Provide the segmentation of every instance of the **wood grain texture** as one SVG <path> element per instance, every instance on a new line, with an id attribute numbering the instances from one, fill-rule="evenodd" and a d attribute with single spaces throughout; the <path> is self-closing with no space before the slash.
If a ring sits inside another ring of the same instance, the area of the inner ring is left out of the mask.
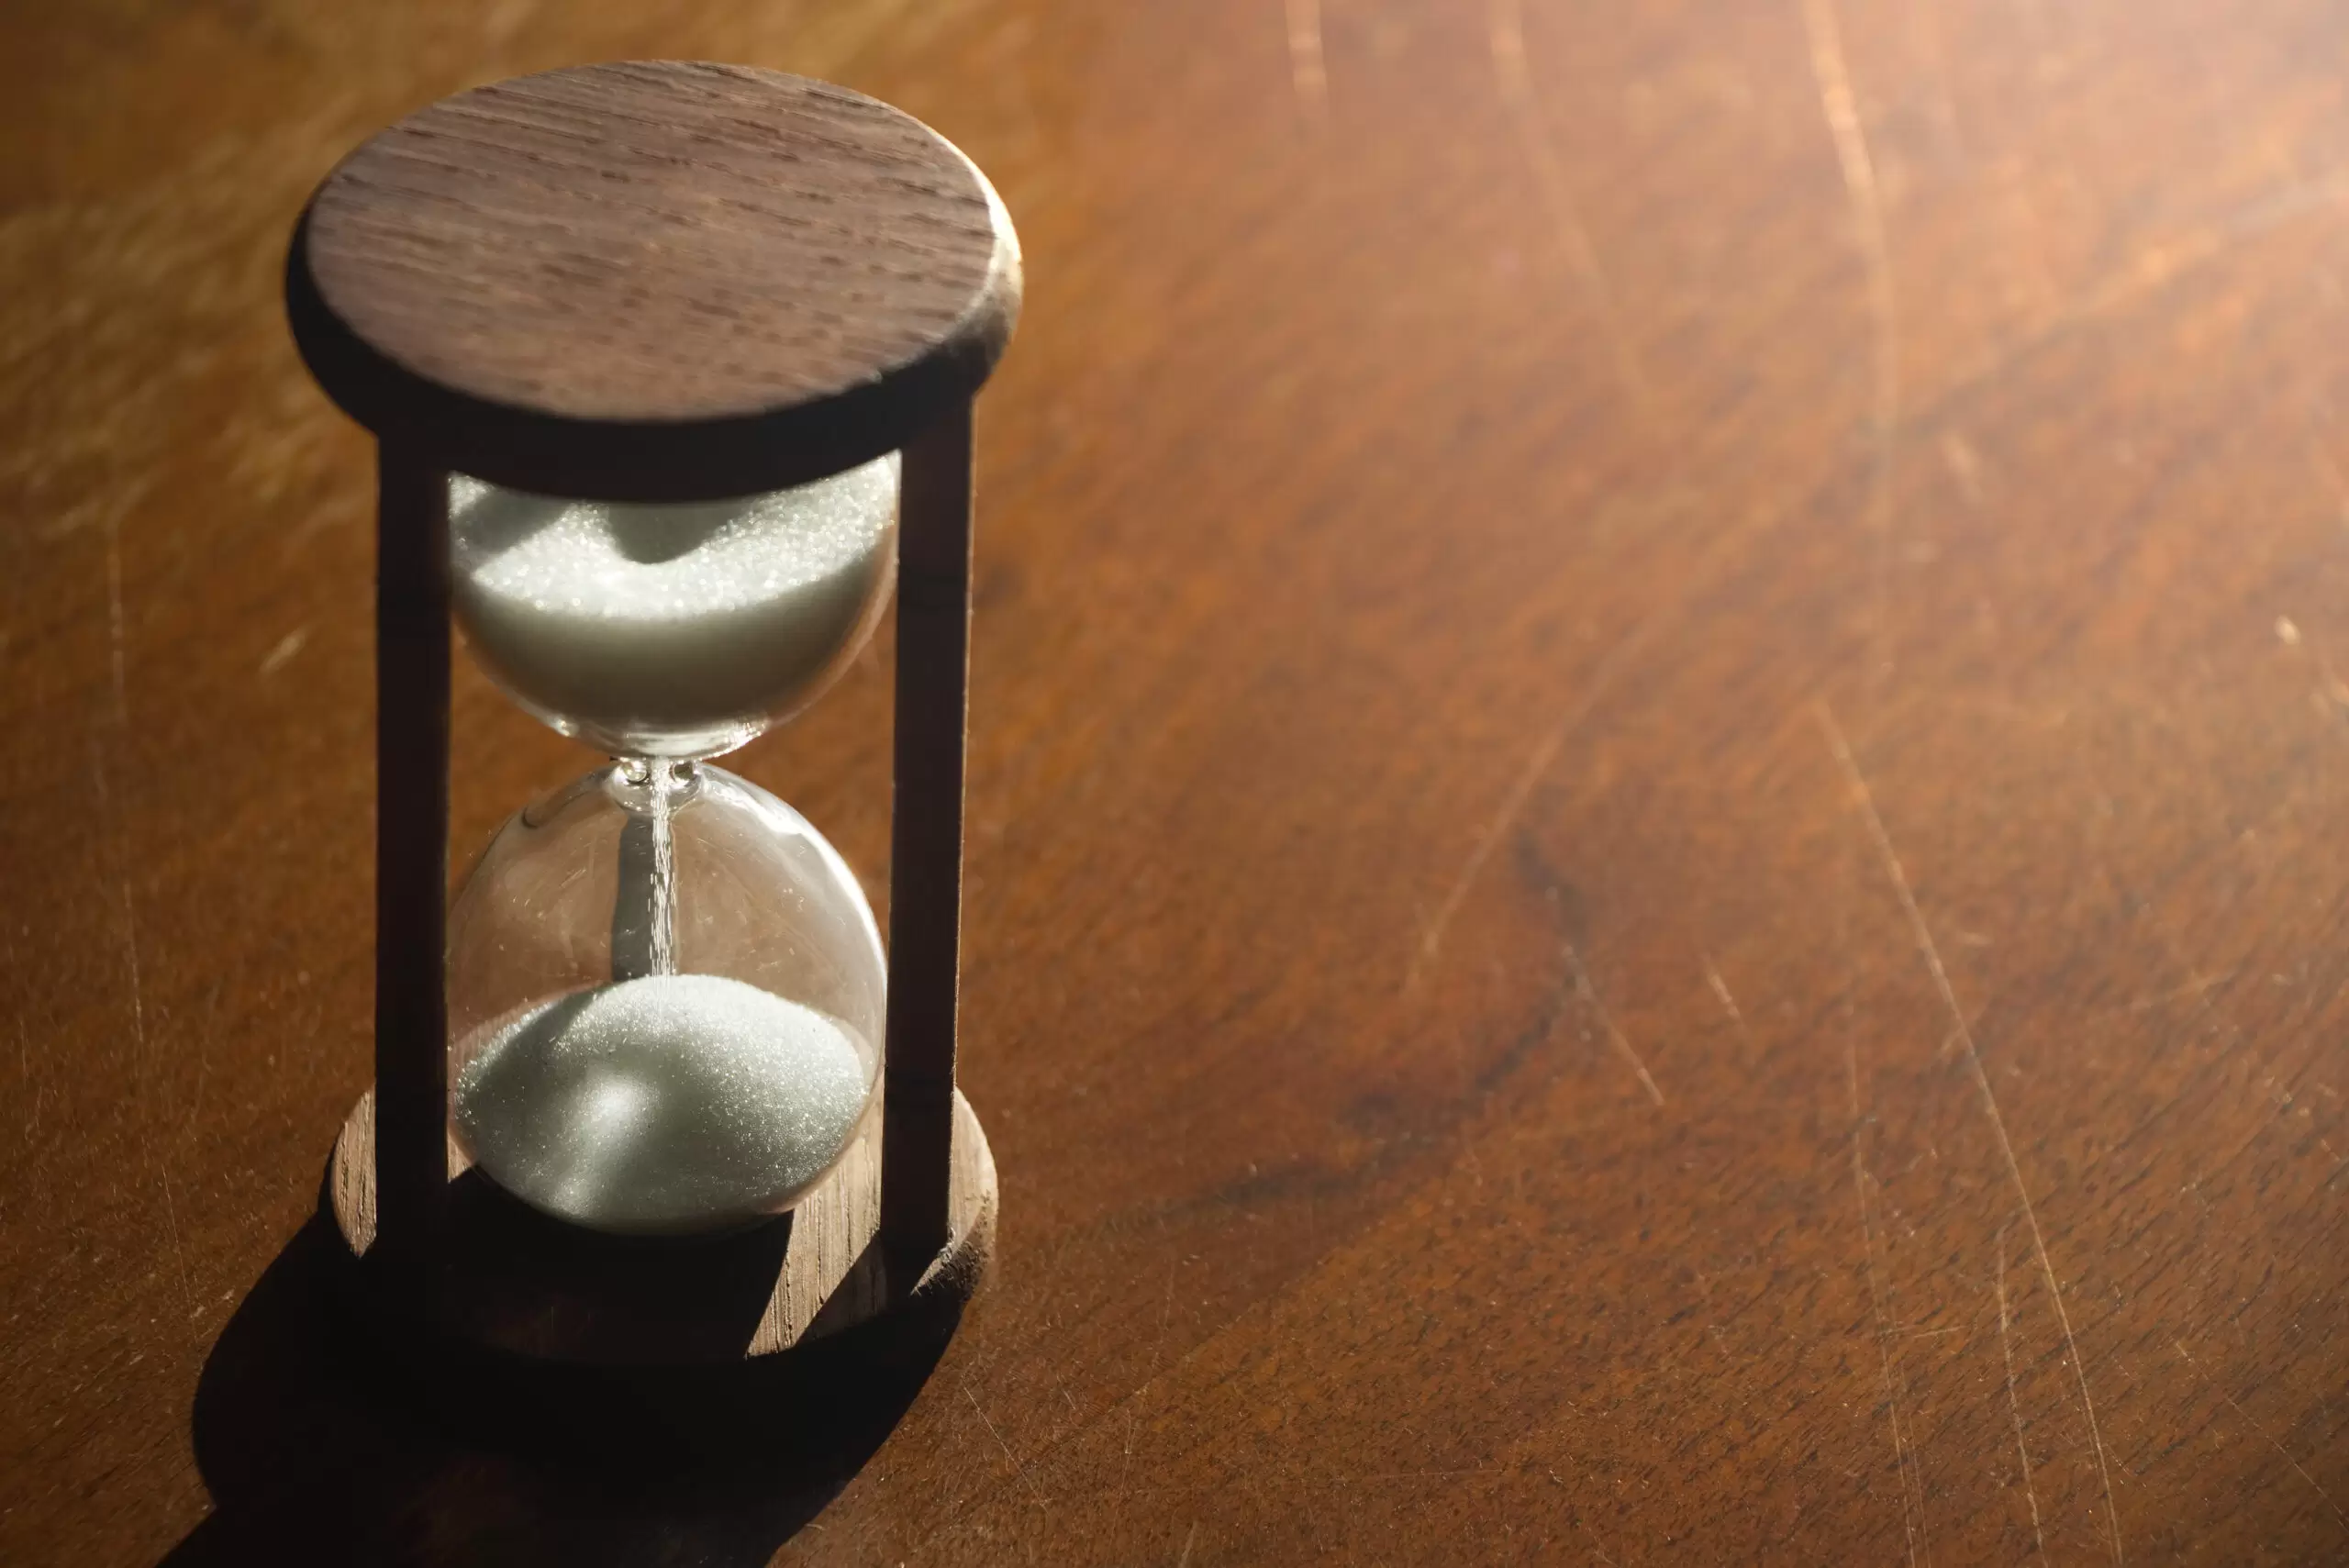
<path id="1" fill-rule="evenodd" d="M 306 1442 L 341 1536 L 428 1561 L 1141 1564 L 1609 1562 L 2332 1563 L 2349 1549 L 2349 13 L 2329 0 L 1335 0 L 1105 6 L 1074 0 L 178 6 L 117 3 L 0 12 L 0 1560 L 202 1562 L 207 1509 L 240 1483 L 197 1386 L 315 1206 L 321 1148 L 368 1080 L 371 820 L 368 443 L 317 399 L 278 315 L 285 227 L 335 158 L 377 126 L 467 83 L 589 58 L 729 58 L 847 82 L 935 124 L 986 169 L 1021 224 L 1032 306 L 980 409 L 962 1084 L 984 1118 L 1004 1185 L 997 1268 L 904 1418 L 806 1526 L 748 1526 L 472 1451 L 334 1476 L 375 1449 Z M 887 640 L 804 718 L 743 753 L 740 770 L 805 810 L 878 890 L 887 865 Z M 584 763 L 458 660 L 451 815 L 458 853 Z"/>
<path id="2" fill-rule="evenodd" d="M 767 70 L 702 62 L 637 61 L 530 74 L 446 98 L 373 136 L 335 167 L 305 212 L 288 262 L 289 315 L 301 350 L 332 396 L 364 425 L 420 449 L 447 467 L 540 493 L 648 499 L 740 495 L 838 471 L 900 446 L 986 379 L 1018 317 L 1021 281 L 1018 242 L 999 199 L 967 158 L 916 119 L 856 92 Z"/>

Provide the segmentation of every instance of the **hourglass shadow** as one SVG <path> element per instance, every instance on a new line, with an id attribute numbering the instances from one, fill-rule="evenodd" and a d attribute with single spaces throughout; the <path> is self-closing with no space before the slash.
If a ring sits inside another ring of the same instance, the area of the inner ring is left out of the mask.
<path id="1" fill-rule="evenodd" d="M 654 1354 L 682 1362 L 722 1362 L 751 1343 L 772 1298 L 788 1250 L 793 1222 L 790 1215 L 718 1237 L 685 1240 L 596 1235 L 539 1214 L 493 1184 L 476 1168 L 456 1178 L 450 1186 L 446 1228 L 451 1309 L 472 1340 L 514 1347 L 571 1363 L 627 1364 Z"/>
<path id="2" fill-rule="evenodd" d="M 364 1307 L 359 1275 L 330 1218 L 313 1218 L 273 1262 L 224 1329 L 199 1378 L 193 1423 L 196 1461 L 216 1511 L 162 1561 L 168 1567 L 336 1562 L 377 1565 L 763 1563 L 844 1486 L 888 1435 L 928 1378 L 960 1316 L 954 1301 L 922 1301 L 825 1340 L 818 1352 L 682 1373 L 587 1371 L 496 1354 L 390 1329 Z M 640 1262 L 647 1275 L 676 1274 Z"/>

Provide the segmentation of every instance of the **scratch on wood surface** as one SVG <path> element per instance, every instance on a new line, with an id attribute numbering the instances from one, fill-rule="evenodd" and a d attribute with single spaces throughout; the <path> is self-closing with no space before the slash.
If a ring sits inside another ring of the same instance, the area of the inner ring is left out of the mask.
<path id="1" fill-rule="evenodd" d="M 1864 1113 L 1858 1067 L 1858 1040 L 1853 1027 L 1850 995 L 1847 990 L 1842 1006 L 1851 1160 L 1856 1202 L 1862 1225 L 1864 1275 L 1868 1292 L 1872 1329 L 1879 1352 L 1880 1379 L 1894 1446 L 1907 1555 L 1912 1568 L 1917 1561 L 1922 1499 L 1921 1482 L 1912 1488 L 1909 1452 L 1902 1424 L 1899 1397 L 1906 1385 L 1891 1351 L 1891 1310 L 1880 1272 L 1876 1223 L 1865 1156 L 1865 1140 L 1869 1124 Z M 1848 900 L 1839 901 L 1838 948 L 1849 948 Z"/>
<path id="2" fill-rule="evenodd" d="M 2125 1561 L 2110 1469 L 2076 1340 L 2027 1185 L 1970 1028 L 1957 1002 L 1945 968 L 1869 790 L 1831 706 L 1823 699 L 1814 703 L 1814 712 L 1833 757 L 1842 773 L 1909 922 L 1918 951 L 1949 1014 L 1974 1077 L 1985 1112 L 2017 1195 L 2061 1326 L 2087 1418 L 2103 1490 L 2111 1551 L 2116 1564 Z"/>
<path id="3" fill-rule="evenodd" d="M 1019 1461 L 979 1403 L 966 1382 L 961 1387 L 990 1436 L 995 1440 L 1040 1506 L 1047 1506 L 1046 1501 L 1026 1465 Z"/>
<path id="4" fill-rule="evenodd" d="M 1117 1540 L 1123 1526 L 1131 1475 L 1134 1438 L 1137 1423 L 1137 1416 L 1130 1396 L 1126 1399 L 1126 1426 L 1117 1495 L 1117 1506 L 1111 1514 L 1107 1539 Z"/>
<path id="5" fill-rule="evenodd" d="M 1309 120 L 1317 124 L 1327 120 L 1328 88 L 1323 43 L 1320 0 L 1286 0 L 1288 47 L 1293 87 L 1299 106 Z"/>
<path id="6" fill-rule="evenodd" d="M 2276 1450 L 2299 1476 L 2309 1484 L 2344 1526 L 2349 1526 L 2349 1518 L 2325 1489 L 2288 1450 L 2262 1425 L 2249 1415 L 2232 1396 L 2207 1377 L 2203 1380 L 2240 1418 Z M 2173 1340 L 2181 1357 L 2200 1375 L 2199 1365 L 2187 1350 L 2182 1340 Z"/>
<path id="7" fill-rule="evenodd" d="M 1952 88 L 1940 31 L 1934 20 L 1932 6 L 1910 6 L 1908 16 L 1914 34 L 1920 37 L 1934 92 L 1936 118 L 1941 122 L 1944 150 L 1952 161 L 1962 166 L 1970 161 L 1970 154 Z"/>
<path id="8" fill-rule="evenodd" d="M 1972 445 L 1955 431 L 1944 431 L 1939 444 L 1943 460 L 1968 506 L 1978 510 L 1984 503 L 1981 460 Z"/>
<path id="9" fill-rule="evenodd" d="M 110 675 L 114 721 L 118 727 L 128 727 L 127 689 L 127 655 L 118 511 L 108 511 L 104 530 L 106 583 L 108 620 Z"/>
<path id="10" fill-rule="evenodd" d="M 1903 1525 L 1909 1562 L 1915 1564 L 1924 1542 L 1923 1492 L 1920 1465 L 1904 1433 L 1900 1400 L 1906 1390 L 1905 1376 L 1898 1369 L 1894 1352 L 1889 1309 L 1882 1282 L 1875 1222 L 1863 1144 L 1866 1129 L 1854 1097 L 1850 1148 L 1854 1187 L 1863 1227 L 1865 1269 L 1880 1360 L 1880 1377 L 1889 1419 L 1903 1509 Z"/>
<path id="11" fill-rule="evenodd" d="M 1163 1365 L 1165 1348 L 1170 1333 L 1179 1257 L 1169 1255 L 1160 1329 L 1153 1344 L 1149 1372 L 1138 1385 L 1115 1404 L 1125 1408 L 1126 1427 L 1121 1460 L 1117 1508 L 1111 1519 L 1110 1537 L 1113 1540 L 1123 1523 L 1133 1458 L 1134 1440 L 1138 1418 L 1136 1400 L 1158 1376 Z"/>
<path id="12" fill-rule="evenodd" d="M 2298 651 L 2311 662 L 2320 680 L 2314 700 L 2321 708 L 2333 707 L 2349 709 L 2349 683 L 2344 683 L 2321 645 L 2299 627 L 2290 616 L 2278 614 L 2275 623 L 2277 638 L 2285 647 Z"/>
<path id="13" fill-rule="evenodd" d="M 2216 975 L 2191 974 L 2185 983 L 2159 993 L 2137 998 L 2097 1016 L 2101 1018 L 2121 1015 L 2140 1016 L 2182 1001 L 2204 1001 L 2211 990 L 2230 983 L 2240 971 L 2231 969 Z"/>
<path id="14" fill-rule="evenodd" d="M 2114 274 L 2061 304 L 2014 338 L 1992 347 L 1981 358 L 1938 387 L 1932 403 L 1938 408 L 2000 373 L 2012 362 L 2073 328 L 2117 310 L 2217 260 L 2253 239 L 2293 220 L 2349 201 L 2349 172 L 2291 183 L 2221 216 L 2218 220 L 2171 241 L 2152 244 L 2135 254 Z M 2349 520 L 2349 502 L 2344 502 L 2344 520 Z"/>
<path id="15" fill-rule="evenodd" d="M 1590 301 L 1614 360 L 1616 373 L 1634 402 L 1644 414 L 1653 404 L 1651 391 L 1618 306 L 1613 286 L 1574 198 L 1572 185 L 1533 88 L 1523 33 L 1522 0 L 1487 0 L 1487 34 L 1498 95 L 1538 185 L 1556 236 Z"/>
<path id="16" fill-rule="evenodd" d="M 2217 220 L 2169 242 L 2154 244 L 2134 254 L 2122 271 L 2087 293 L 2059 314 L 2057 322 L 2099 314 L 2158 288 L 2184 273 L 2201 267 L 2283 223 L 2349 199 L 2349 174 L 2337 173 L 2320 179 L 2290 183 L 2225 214 Z"/>
<path id="17" fill-rule="evenodd" d="M 1708 984 L 1742 1037 L 1747 1034 L 1747 1028 L 1739 1006 L 1709 954 L 1703 956 L 1703 969 Z"/>
<path id="18" fill-rule="evenodd" d="M 2068 707 L 2038 707 L 1969 693 L 1954 693 L 1942 699 L 1942 707 L 1950 712 L 1976 714 L 1999 722 L 2044 732 L 2064 728 L 2069 722 L 2072 710 Z"/>
<path id="19" fill-rule="evenodd" d="M 2001 1351 L 2004 1362 L 2007 1396 L 2038 1553 L 2043 1562 L 2046 1556 L 2042 1519 L 2019 1407 L 2009 1334 L 2009 1314 L 2005 1281 L 2007 1275 L 2006 1227 L 2001 1225 L 1997 1237 L 1997 1300 Z"/>
<path id="20" fill-rule="evenodd" d="M 20 1080 L 35 1086 L 23 1139 L 24 1146 L 33 1156 L 37 1168 L 39 1160 L 38 1135 L 45 1099 L 46 1081 L 34 1081 L 30 1060 L 28 1029 L 25 1016 L 20 1012 L 18 1019 Z"/>
<path id="21" fill-rule="evenodd" d="M 1198 1523 L 1195 1520 L 1186 1535 L 1183 1548 L 1177 1561 L 1176 1568 L 1187 1568 L 1199 1528 Z"/>
<path id="22" fill-rule="evenodd" d="M 1418 951 L 1407 969 L 1401 989 L 1406 995 L 1413 991 L 1439 953 L 1446 930 L 1498 842 L 1524 809 L 1533 791 L 1566 740 L 1576 731 L 1609 691 L 1622 662 L 1650 636 L 1659 617 L 1651 615 L 1618 642 L 1600 659 L 1585 691 L 1553 728 L 1540 739 L 1494 816 L 1470 851 L 1423 932 Z"/>
<path id="23" fill-rule="evenodd" d="M 1598 997 L 1582 960 L 1572 942 L 1561 944 L 1572 973 L 1577 995 L 1599 1021 L 1614 1051 L 1631 1069 L 1638 1081 L 1657 1106 L 1664 1105 L 1664 1098 L 1640 1056 Z"/>
<path id="24" fill-rule="evenodd" d="M 128 995 L 133 1029 L 134 1075 L 139 1090 L 143 1094 L 150 1057 L 144 1015 L 142 967 L 139 944 L 134 888 L 122 851 L 120 833 L 105 765 L 105 746 L 95 730 L 89 738 L 93 784 L 109 869 L 119 888 Z M 197 1306 L 187 1266 L 186 1251 L 176 1219 L 176 1204 L 169 1167 L 157 1142 L 150 1139 L 146 1147 L 161 1192 L 167 1236 L 183 1292 L 193 1310 Z"/>
<path id="25" fill-rule="evenodd" d="M 2349 1166 L 2349 1157 L 2338 1154 L 2326 1139 L 2320 1135 L 2317 1140 L 2318 1145 L 2333 1163 L 2324 1179 L 2324 1184 L 2329 1185 L 2334 1177 L 2338 1175 L 2344 1166 Z"/>
<path id="26" fill-rule="evenodd" d="M 1802 14 L 1822 112 L 1834 148 L 1862 256 L 1870 323 L 1871 457 L 1867 521 L 1876 541 L 1872 589 L 1878 649 L 1870 678 L 1879 676 L 1884 669 L 1885 596 L 1891 556 L 1892 508 L 1896 439 L 1900 421 L 1898 311 L 1882 195 L 1854 96 L 1832 0 L 1803 0 Z"/>
<path id="27" fill-rule="evenodd" d="M 258 674 L 264 678 L 273 675 L 288 662 L 301 651 L 309 634 L 307 626 L 294 629 L 277 641 L 258 665 Z"/>
<path id="28" fill-rule="evenodd" d="M 2345 477 L 2322 443 L 2312 437 L 2308 444 L 2312 464 L 2326 485 L 2329 497 L 2334 505 L 2336 519 L 2345 526 L 2349 526 L 2349 477 Z"/>

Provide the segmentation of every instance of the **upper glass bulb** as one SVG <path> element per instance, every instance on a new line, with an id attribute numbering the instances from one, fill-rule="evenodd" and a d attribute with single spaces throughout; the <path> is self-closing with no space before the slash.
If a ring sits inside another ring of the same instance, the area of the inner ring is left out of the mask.
<path id="1" fill-rule="evenodd" d="M 899 458 L 893 453 L 820 481 L 762 495 L 703 504 L 635 505 L 543 497 L 452 474 L 450 494 L 453 611 L 471 649 L 492 677 L 521 706 L 557 729 L 618 755 L 678 759 L 710 757 L 738 747 L 816 698 L 860 648 L 877 620 L 894 575 Z"/>

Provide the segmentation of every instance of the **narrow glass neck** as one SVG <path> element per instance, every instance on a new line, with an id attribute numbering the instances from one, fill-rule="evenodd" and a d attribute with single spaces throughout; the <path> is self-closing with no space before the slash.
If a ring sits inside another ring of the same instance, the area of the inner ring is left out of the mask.
<path id="1" fill-rule="evenodd" d="M 641 758 L 618 759 L 607 787 L 627 812 L 618 846 L 616 898 L 611 928 L 612 973 L 616 982 L 676 973 L 676 879 L 674 812 L 698 794 L 702 780 L 695 762 Z"/>

